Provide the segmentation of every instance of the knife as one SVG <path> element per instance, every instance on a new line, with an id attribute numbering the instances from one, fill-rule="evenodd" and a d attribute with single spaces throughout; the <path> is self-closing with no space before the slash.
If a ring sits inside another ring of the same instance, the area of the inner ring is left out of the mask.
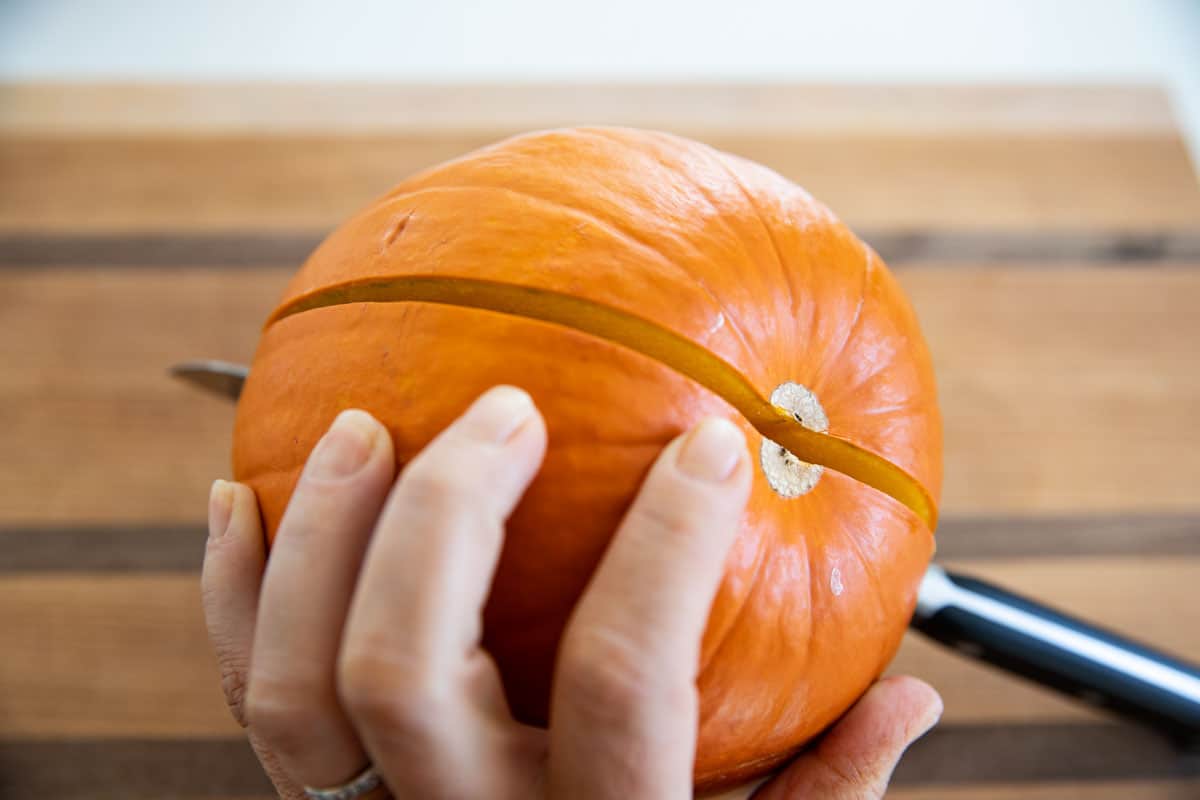
<path id="1" fill-rule="evenodd" d="M 910 626 L 934 641 L 964 655 L 1108 711 L 1149 726 L 1187 747 L 1200 746 L 1200 667 L 982 580 L 931 564 L 920 585 L 916 607 Z M 197 360 L 172 366 L 171 374 L 205 390 L 235 401 L 239 396 L 249 370 L 243 365 L 219 360 Z"/>

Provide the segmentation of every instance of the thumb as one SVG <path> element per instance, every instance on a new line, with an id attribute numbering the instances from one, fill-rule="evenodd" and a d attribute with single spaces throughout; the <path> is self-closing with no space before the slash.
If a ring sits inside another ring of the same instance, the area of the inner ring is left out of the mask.
<path id="1" fill-rule="evenodd" d="M 825 736 L 814 749 L 806 753 L 754 794 L 756 800 L 860 800 L 883 797 L 892 773 L 907 747 L 933 727 L 942 715 L 943 703 L 936 691 L 927 684 L 912 677 L 896 676 L 878 681 Z"/>

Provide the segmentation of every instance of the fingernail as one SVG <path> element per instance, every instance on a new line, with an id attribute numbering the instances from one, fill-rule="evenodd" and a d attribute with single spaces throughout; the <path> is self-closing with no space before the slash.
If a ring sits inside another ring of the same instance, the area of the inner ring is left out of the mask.
<path id="1" fill-rule="evenodd" d="M 233 484 L 227 481 L 218 479 L 213 483 L 210 491 L 209 510 L 209 534 L 211 538 L 219 538 L 225 534 L 228 529 L 231 520 L 234 498 Z"/>
<path id="2" fill-rule="evenodd" d="M 715 417 L 703 421 L 687 435 L 677 457 L 677 466 L 681 472 L 699 480 L 714 482 L 723 482 L 734 472 L 745 449 L 744 437 L 739 429 L 727 419 Z"/>
<path id="3" fill-rule="evenodd" d="M 350 409 L 340 413 L 328 431 L 322 438 L 315 449 L 310 460 L 310 474 L 314 477 L 325 479 L 343 478 L 352 475 L 364 466 L 374 449 L 379 431 L 379 426 L 368 413 L 356 409 Z"/>
<path id="4" fill-rule="evenodd" d="M 502 443 L 511 438 L 521 426 L 534 416 L 535 409 L 531 398 L 524 390 L 509 386 L 497 386 L 484 393 L 473 405 L 466 416 L 472 432 L 482 439 Z"/>

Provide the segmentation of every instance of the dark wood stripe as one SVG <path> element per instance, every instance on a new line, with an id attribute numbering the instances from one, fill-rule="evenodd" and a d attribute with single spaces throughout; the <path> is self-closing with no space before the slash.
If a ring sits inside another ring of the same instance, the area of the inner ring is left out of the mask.
<path id="1" fill-rule="evenodd" d="M 47 572 L 143 572 L 198 571 L 202 561 L 207 530 L 204 524 L 165 524 L 161 525 L 30 527 L 0 528 L 0 573 Z"/>
<path id="2" fill-rule="evenodd" d="M 949 517 L 940 522 L 937 558 L 949 560 L 1065 556 L 1200 555 L 1200 514 L 1188 515 L 1150 515 L 1027 517 Z M 0 574 L 35 572 L 146 572 L 199 570 L 207 531 L 202 523 L 186 524 L 36 527 L 0 527 Z"/>
<path id="3" fill-rule="evenodd" d="M 1180 750 L 1152 733 L 1130 726 L 1097 723 L 944 725 L 911 747 L 893 778 L 893 785 L 905 787 L 1066 781 L 1098 783 L 1117 780 L 1185 780 L 1200 776 L 1200 756 Z M 0 743 L 0 797 L 52 797 L 58 800 L 80 800 L 104 797 L 141 798 L 181 797 L 212 798 L 269 794 L 270 789 L 248 745 L 241 740 L 150 740 L 102 739 L 17 741 Z"/>
<path id="4" fill-rule="evenodd" d="M 1174 263 L 1200 260 L 1200 231 L 1122 232 L 868 232 L 863 236 L 889 264 L 898 265 L 910 262 L 933 263 L 1051 263 L 1108 265 Z"/>
<path id="5" fill-rule="evenodd" d="M 272 795 L 272 788 L 248 744 L 242 739 L 162 740 L 101 739 L 97 740 L 53 740 L 0 742 L 0 798 L 53 798 L 57 800 L 91 800 L 101 798 L 140 800 L 152 798 L 212 798 Z"/>
<path id="6" fill-rule="evenodd" d="M 223 232 L 210 234 L 196 233 L 67 234 L 16 234 L 0 235 L 0 267 L 150 267 L 157 268 L 194 266 L 217 267 L 237 267 L 291 265 L 299 266 L 325 235 L 319 232 Z"/>
<path id="7" fill-rule="evenodd" d="M 1123 780 L 1174 779 L 1200 777 L 1200 755 L 1194 750 L 1184 750 L 1150 731 L 1130 725 L 1094 723 L 1046 723 L 1042 724 L 942 725 L 910 748 L 893 777 L 894 784 L 903 786 L 1064 781 L 1095 782 Z"/>
<path id="8" fill-rule="evenodd" d="M 1158 514 L 1124 515 L 1068 515 L 1037 517 L 988 516 L 949 517 L 939 525 L 937 537 L 937 559 L 973 559 L 1072 556 L 1129 556 L 1200 555 L 1200 514 Z"/>
<path id="9" fill-rule="evenodd" d="M 116 234 L 0 233 L 0 267 L 155 267 L 192 266 L 237 267 L 300 264 L 325 235 L 319 231 L 235 232 L 208 233 L 140 233 Z M 923 263 L 1152 264 L 1200 261 L 1200 231 L 1101 232 L 989 232 L 873 231 L 863 236 L 890 264 Z"/>

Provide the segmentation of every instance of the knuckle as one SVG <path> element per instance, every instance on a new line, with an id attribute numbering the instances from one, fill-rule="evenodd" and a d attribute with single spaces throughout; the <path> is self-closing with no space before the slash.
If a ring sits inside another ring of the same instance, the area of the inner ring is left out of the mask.
<path id="1" fill-rule="evenodd" d="M 248 728 L 246 711 L 247 679 L 247 674 L 244 664 L 226 662 L 220 664 L 220 683 L 226 703 L 235 721 L 243 728 Z"/>
<path id="2" fill-rule="evenodd" d="M 218 634 L 227 628 L 224 617 L 221 613 L 224 590 L 218 586 L 211 573 L 212 568 L 211 551 L 205 557 L 205 570 L 202 574 L 200 592 L 201 607 L 205 618 L 205 624 L 214 646 L 221 653 L 221 644 L 218 640 Z M 212 548 L 211 540 L 205 547 Z"/>
<path id="3" fill-rule="evenodd" d="M 358 491 L 374 477 L 374 471 L 365 469 L 358 470 L 350 474 L 336 477 L 323 474 L 310 468 L 305 468 L 301 473 L 300 478 L 289 502 L 289 506 L 296 504 L 332 504 L 344 499 L 348 492 Z"/>
<path id="4" fill-rule="evenodd" d="M 593 718 L 608 719 L 625 719 L 633 711 L 649 707 L 669 709 L 673 713 L 694 713 L 696 689 L 690 680 L 680 680 L 657 669 L 652 655 L 632 639 L 618 631 L 593 625 L 586 630 L 570 633 L 564 642 L 557 677 L 563 695 L 578 709 Z"/>
<path id="5" fill-rule="evenodd" d="M 364 651 L 345 655 L 338 664 L 338 696 L 349 715 L 360 724 L 394 739 L 408 740 L 429 738 L 432 724 L 444 716 L 446 701 L 442 683 L 430 669 L 406 664 L 400 660 L 383 657 Z"/>
<path id="6" fill-rule="evenodd" d="M 672 547 L 683 547 L 693 540 L 695 533 L 712 524 L 712 517 L 700 506 L 674 493 L 666 493 L 658 495 L 645 497 L 642 502 L 636 503 L 630 511 L 630 524 L 654 534 L 655 540 Z"/>
<path id="7" fill-rule="evenodd" d="M 499 509 L 494 489 L 495 481 L 487 479 L 486 471 L 471 463 L 471 453 L 437 453 L 429 452 L 415 459 L 401 478 L 397 488 L 399 502 L 420 521 L 445 527 L 458 523 L 467 524 L 471 530 L 501 530 L 504 516 Z"/>
<path id="8" fill-rule="evenodd" d="M 417 457 L 404 472 L 400 480 L 400 488 L 413 500 L 439 508 L 454 507 L 467 493 L 471 483 L 464 464 L 470 461 L 469 454 L 447 454 L 443 449 L 436 451 L 430 450 Z"/>
<path id="9" fill-rule="evenodd" d="M 320 730 L 321 723 L 329 716 L 328 701 L 320 698 L 320 693 L 287 682 L 267 681 L 254 676 L 244 694 L 243 704 L 246 726 L 270 745 L 272 749 L 286 756 L 297 758 L 307 756 L 313 730 Z"/>
<path id="10" fill-rule="evenodd" d="M 814 754 L 817 762 L 822 768 L 824 788 L 836 797 L 871 798 L 881 798 L 886 784 L 885 776 L 881 776 L 879 766 L 874 764 L 861 764 L 851 758 L 827 752 L 824 748 L 818 748 Z"/>

